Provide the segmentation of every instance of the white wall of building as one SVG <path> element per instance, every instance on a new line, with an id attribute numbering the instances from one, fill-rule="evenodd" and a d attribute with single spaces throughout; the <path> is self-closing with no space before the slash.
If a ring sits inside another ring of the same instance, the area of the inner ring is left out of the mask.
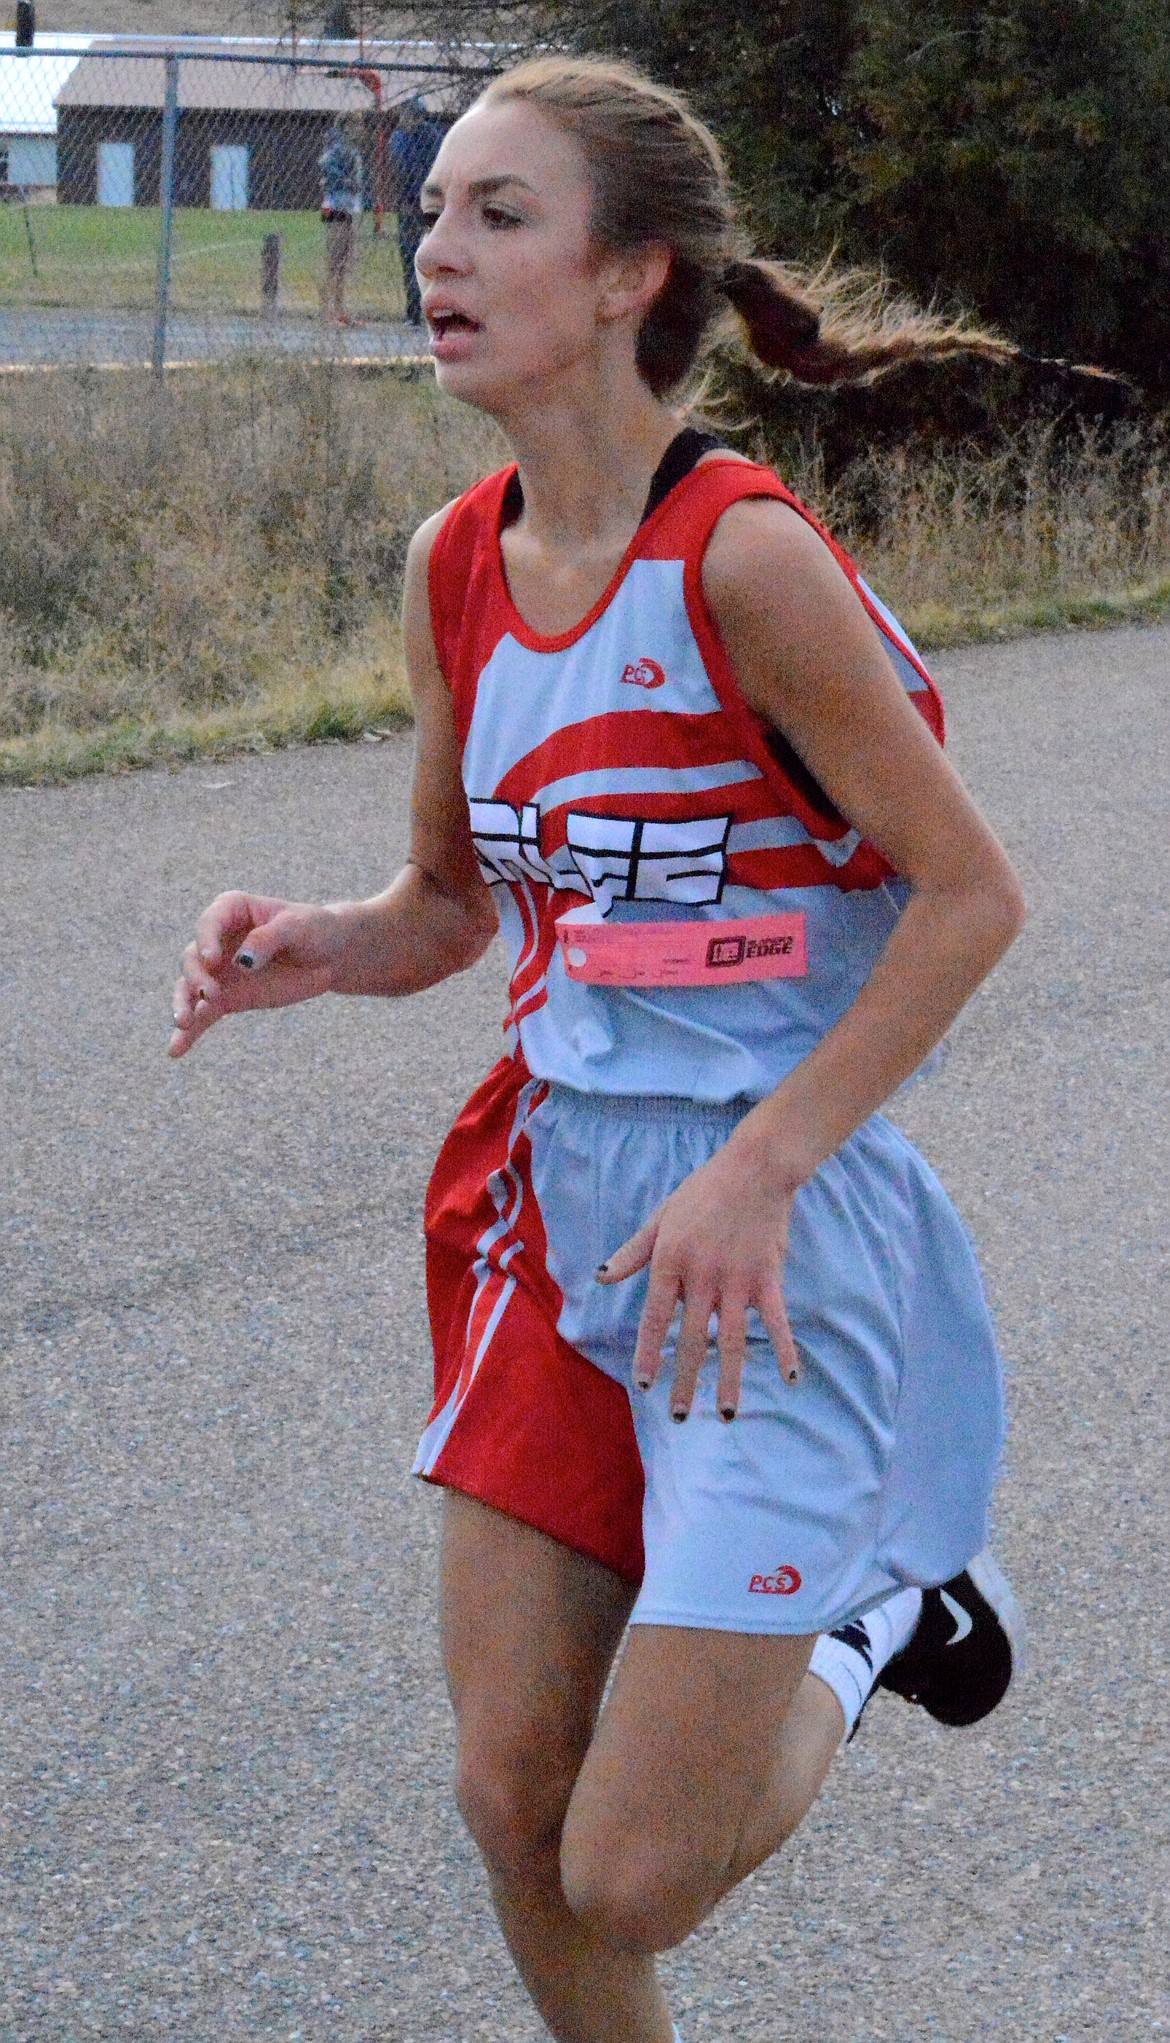
<path id="1" fill-rule="evenodd" d="M 57 177 L 56 136 L 57 117 L 55 99 L 93 39 L 91 35 L 57 32 L 38 32 L 32 52 L 17 52 L 14 30 L 0 31 L 0 186 L 31 188 L 55 186 Z"/>
<path id="2" fill-rule="evenodd" d="M 0 134 L 0 165 L 6 161 L 7 173 L 3 180 L 7 185 L 27 188 L 56 185 L 56 142 L 50 137 L 10 136 Z"/>

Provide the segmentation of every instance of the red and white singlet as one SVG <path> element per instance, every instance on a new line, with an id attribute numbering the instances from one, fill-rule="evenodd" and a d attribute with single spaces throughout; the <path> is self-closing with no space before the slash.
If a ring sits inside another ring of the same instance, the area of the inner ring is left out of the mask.
<path id="1" fill-rule="evenodd" d="M 498 536 L 515 469 L 491 476 L 454 505 L 432 548 L 429 587 L 436 648 L 453 697 L 475 849 L 497 905 L 512 960 L 510 1028 L 531 1073 L 590 1093 L 682 1095 L 716 1102 L 768 1093 L 853 1002 L 901 911 L 903 892 L 884 860 L 837 814 L 795 756 L 744 704 L 702 591 L 702 561 L 713 527 L 729 505 L 746 498 L 773 498 L 792 506 L 822 533 L 874 621 L 907 691 L 941 741 L 942 704 L 915 650 L 845 556 L 769 470 L 730 457 L 705 460 L 683 478 L 638 530 L 609 588 L 574 630 L 548 637 L 531 631 L 510 599 Z M 589 903 L 608 926 L 677 920 L 715 924 L 782 915 L 803 923 L 808 970 L 782 978 L 743 978 L 743 944 L 711 936 L 705 984 L 630 987 L 587 983 L 570 976 L 555 933 L 558 918 Z"/>

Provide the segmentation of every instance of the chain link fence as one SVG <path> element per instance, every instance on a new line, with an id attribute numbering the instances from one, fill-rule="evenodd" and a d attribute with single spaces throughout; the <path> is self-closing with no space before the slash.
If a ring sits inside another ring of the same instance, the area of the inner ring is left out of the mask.
<path id="1" fill-rule="evenodd" d="M 0 369 L 148 364 L 161 376 L 168 366 L 250 356 L 380 362 L 421 356 L 427 348 L 407 279 L 418 235 L 417 188 L 449 121 L 466 105 L 498 61 L 494 46 L 412 42 L 300 45 L 240 38 L 81 39 L 49 35 L 25 51 L 0 38 Z"/>

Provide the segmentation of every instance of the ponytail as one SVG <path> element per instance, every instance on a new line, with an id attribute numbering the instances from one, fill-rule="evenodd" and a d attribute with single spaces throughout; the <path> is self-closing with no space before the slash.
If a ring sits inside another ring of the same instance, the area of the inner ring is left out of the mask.
<path id="1" fill-rule="evenodd" d="M 884 279 L 859 270 L 838 270 L 829 263 L 813 274 L 757 257 L 729 262 L 723 276 L 723 292 L 745 328 L 751 351 L 758 363 L 812 385 L 871 382 L 893 368 L 910 363 L 938 362 L 966 355 L 999 365 L 1017 363 L 1112 381 L 1106 371 L 1028 353 L 992 330 L 968 321 L 942 318 L 893 293 Z"/>

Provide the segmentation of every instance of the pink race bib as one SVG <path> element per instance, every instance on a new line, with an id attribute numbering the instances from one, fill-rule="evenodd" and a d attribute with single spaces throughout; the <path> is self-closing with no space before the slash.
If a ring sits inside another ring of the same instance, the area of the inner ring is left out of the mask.
<path id="1" fill-rule="evenodd" d="M 807 975 L 805 914 L 797 912 L 715 922 L 701 921 L 611 923 L 601 921 L 594 904 L 559 916 L 556 930 L 567 977 L 583 983 L 627 986 L 712 985 Z"/>

